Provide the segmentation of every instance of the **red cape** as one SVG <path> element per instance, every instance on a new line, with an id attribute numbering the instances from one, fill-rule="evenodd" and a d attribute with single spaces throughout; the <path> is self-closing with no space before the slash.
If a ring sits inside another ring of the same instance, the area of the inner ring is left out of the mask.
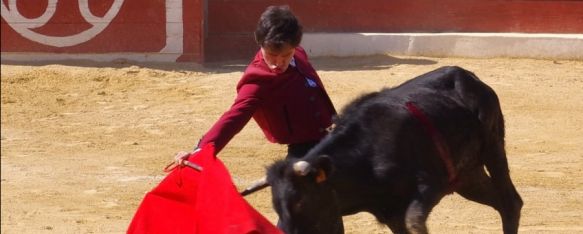
<path id="1" fill-rule="evenodd" d="M 283 233 L 246 202 L 236 189 L 225 166 L 214 154 L 215 150 L 213 144 L 209 144 L 194 156 L 189 158 L 190 161 L 203 167 L 202 173 L 189 167 L 178 167 L 168 174 L 155 189 L 145 195 L 126 233 L 184 233 L 193 234 L 197 233 L 204 234 L 208 233 L 219 234 L 235 234 L 256 233 L 279 234 Z"/>

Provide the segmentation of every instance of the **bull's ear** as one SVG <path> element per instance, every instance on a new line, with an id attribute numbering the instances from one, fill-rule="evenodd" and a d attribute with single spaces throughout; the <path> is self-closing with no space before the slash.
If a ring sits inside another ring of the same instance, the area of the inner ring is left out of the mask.
<path id="1" fill-rule="evenodd" d="M 316 164 L 317 171 L 316 178 L 316 182 L 319 183 L 326 181 L 328 177 L 332 171 L 332 163 L 328 155 L 322 155 L 317 159 Z"/>

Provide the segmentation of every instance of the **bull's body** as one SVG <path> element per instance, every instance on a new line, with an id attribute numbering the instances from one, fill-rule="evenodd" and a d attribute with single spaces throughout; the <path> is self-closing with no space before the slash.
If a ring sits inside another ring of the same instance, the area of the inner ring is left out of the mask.
<path id="1" fill-rule="evenodd" d="M 335 129 L 303 158 L 277 162 L 269 168 L 267 179 L 272 188 L 274 206 L 280 217 L 280 227 L 288 233 L 343 233 L 341 216 L 364 211 L 372 213 L 380 222 L 386 224 L 394 233 L 427 233 L 425 222 L 432 208 L 449 192 L 454 191 L 466 198 L 493 207 L 502 215 L 504 233 L 517 233 L 522 202 L 510 179 L 504 145 L 504 122 L 498 99 L 494 91 L 470 72 L 458 67 L 444 67 L 413 79 L 399 86 L 364 95 L 347 106 L 337 120 Z M 411 105 L 422 113 L 416 116 L 407 105 Z M 452 166 L 453 172 L 446 169 L 448 164 Z"/>

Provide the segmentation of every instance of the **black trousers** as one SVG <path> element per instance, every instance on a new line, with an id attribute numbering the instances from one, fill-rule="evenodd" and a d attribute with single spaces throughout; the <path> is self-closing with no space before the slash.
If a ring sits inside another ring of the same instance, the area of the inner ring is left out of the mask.
<path id="1" fill-rule="evenodd" d="M 311 149 L 320 141 L 309 141 L 309 142 L 290 144 L 288 146 L 288 152 L 286 158 L 301 158 L 305 156 L 308 152 Z"/>

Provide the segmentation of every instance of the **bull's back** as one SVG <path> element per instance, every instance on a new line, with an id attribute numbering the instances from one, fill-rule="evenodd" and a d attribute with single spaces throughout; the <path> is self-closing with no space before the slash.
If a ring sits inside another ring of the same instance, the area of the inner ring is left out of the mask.
<path id="1" fill-rule="evenodd" d="M 418 134 L 425 134 L 417 119 L 407 109 L 407 103 L 413 103 L 432 123 L 437 130 L 448 140 L 451 145 L 461 144 L 469 139 L 483 139 L 483 133 L 488 132 L 499 138 L 504 136 L 504 130 L 503 120 L 497 96 L 491 88 L 481 81 L 472 73 L 458 66 L 440 68 L 412 79 L 396 87 L 383 90 L 365 95 L 357 99 L 343 109 L 339 123 L 348 134 L 341 133 L 337 135 L 346 135 L 361 139 L 365 142 L 374 142 L 373 146 L 382 145 L 404 145 L 400 139 L 410 138 L 415 140 L 420 138 Z M 417 131 L 413 133 L 410 128 Z M 353 131 L 347 129 L 358 129 Z"/>
<path id="2" fill-rule="evenodd" d="M 435 118 L 439 118 L 445 115 L 454 115 L 464 112 L 468 112 L 480 121 L 484 127 L 494 132 L 498 135 L 504 136 L 503 118 L 500 108 L 499 100 L 493 89 L 483 82 L 471 72 L 456 66 L 450 66 L 446 67 L 442 67 L 428 73 L 419 76 L 393 89 L 388 91 L 393 95 L 403 98 L 403 101 L 409 101 L 417 103 L 424 110 Z"/>
<path id="3" fill-rule="evenodd" d="M 414 103 L 431 122 L 450 148 L 454 161 L 458 161 L 462 158 L 472 161 L 481 149 L 492 143 L 504 144 L 504 122 L 498 98 L 495 92 L 472 73 L 459 67 L 443 67 L 415 78 L 395 88 L 386 91 L 388 95 L 400 97 L 403 104 L 409 102 Z"/>

